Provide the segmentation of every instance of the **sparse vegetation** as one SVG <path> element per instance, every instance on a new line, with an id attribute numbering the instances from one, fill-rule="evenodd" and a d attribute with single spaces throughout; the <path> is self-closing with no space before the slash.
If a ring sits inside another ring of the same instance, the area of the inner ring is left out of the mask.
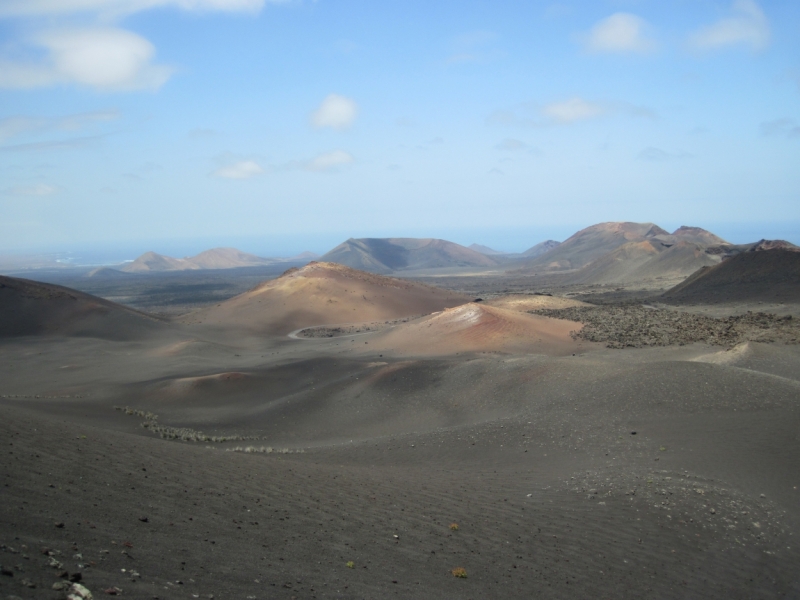
<path id="1" fill-rule="evenodd" d="M 730 347 L 748 341 L 773 342 L 778 341 L 789 344 L 800 343 L 800 325 L 797 320 L 765 313 L 748 313 L 741 315 L 719 318 L 672 310 L 647 308 L 641 305 L 614 305 L 528 311 L 535 314 L 585 323 L 581 330 L 572 333 L 573 338 L 594 342 L 605 342 L 608 348 L 619 348 L 682 345 L 698 342 Z"/>
<path id="2" fill-rule="evenodd" d="M 268 454 L 275 453 L 280 454 L 303 453 L 303 449 L 278 448 L 274 448 L 270 446 L 263 446 L 259 447 L 251 446 L 244 447 L 238 446 L 231 448 L 226 448 L 226 451 L 246 453 L 264 453 Z"/>
<path id="3" fill-rule="evenodd" d="M 232 441 L 239 441 L 258 440 L 267 439 L 259 436 L 244 436 L 236 434 L 221 436 L 214 436 L 189 428 L 179 428 L 158 424 L 158 415 L 151 412 L 134 409 L 127 407 L 114 406 L 116 410 L 121 411 L 128 415 L 141 417 L 145 419 L 141 424 L 142 427 L 158 435 L 163 439 L 171 439 L 194 442 L 220 443 Z"/>
<path id="4" fill-rule="evenodd" d="M 451 573 L 454 577 L 459 578 L 467 578 L 467 571 L 462 567 L 458 567 L 451 570 Z"/>
<path id="5" fill-rule="evenodd" d="M 346 564 L 347 567 L 351 569 L 352 569 L 355 567 L 355 563 L 352 561 L 348 561 Z"/>
<path id="6" fill-rule="evenodd" d="M 449 529 L 453 531 L 458 531 L 459 529 L 459 525 L 456 523 L 454 522 L 449 525 Z"/>

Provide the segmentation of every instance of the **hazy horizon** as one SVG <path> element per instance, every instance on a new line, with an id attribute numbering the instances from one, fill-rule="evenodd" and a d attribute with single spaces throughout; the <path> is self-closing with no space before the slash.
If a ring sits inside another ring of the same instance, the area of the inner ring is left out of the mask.
<path id="1" fill-rule="evenodd" d="M 302 236 L 223 236 L 189 239 L 168 239 L 113 243 L 76 244 L 69 246 L 36 247 L 22 248 L 0 254 L 8 257 L 32 255 L 59 256 L 78 266 L 112 265 L 133 260 L 147 251 L 180 258 L 192 256 L 215 247 L 232 247 L 245 252 L 268 258 L 289 257 L 308 251 L 322 255 L 349 238 L 380 237 L 411 237 L 443 239 L 466 246 L 475 243 L 503 252 L 518 253 L 548 239 L 563 241 L 591 223 L 583 226 L 490 231 L 482 230 L 444 231 L 441 235 L 432 230 L 416 231 L 417 235 L 388 231 L 347 233 L 339 232 Z M 705 228 L 734 244 L 755 242 L 761 239 L 782 239 L 800 246 L 800 238 L 796 234 L 800 229 L 793 223 L 758 224 L 739 225 L 721 224 Z M 689 222 L 655 223 L 671 232 L 682 225 L 700 226 Z"/>

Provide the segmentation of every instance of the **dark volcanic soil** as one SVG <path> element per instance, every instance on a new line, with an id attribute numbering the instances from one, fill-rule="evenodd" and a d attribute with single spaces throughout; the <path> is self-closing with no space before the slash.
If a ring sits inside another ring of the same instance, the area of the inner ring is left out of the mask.
<path id="1" fill-rule="evenodd" d="M 797 320 L 758 314 L 718 318 L 631 305 L 609 305 L 551 312 L 586 323 L 576 354 L 490 351 L 478 345 L 430 358 L 377 346 L 386 332 L 318 329 L 319 337 L 303 339 L 177 324 L 154 336 L 128 339 L 37 335 L 0 338 L 0 598 L 64 600 L 73 579 L 101 598 L 181 599 L 542 598 L 764 599 L 800 597 L 800 350 Z M 437 342 L 420 328 L 418 345 Z"/>
<path id="2" fill-rule="evenodd" d="M 729 347 L 748 341 L 775 342 L 794 344 L 800 343 L 800 322 L 790 315 L 780 316 L 764 313 L 754 313 L 718 318 L 640 305 L 608 305 L 593 307 L 575 307 L 562 309 L 530 311 L 536 314 L 585 323 L 584 328 L 575 333 L 574 337 L 588 341 L 606 343 L 608 348 L 683 345 L 699 342 Z"/>

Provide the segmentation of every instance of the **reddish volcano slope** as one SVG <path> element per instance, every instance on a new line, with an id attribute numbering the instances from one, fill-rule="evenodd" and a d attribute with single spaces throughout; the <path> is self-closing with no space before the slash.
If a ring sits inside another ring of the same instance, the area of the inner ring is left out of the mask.
<path id="1" fill-rule="evenodd" d="M 279 278 L 266 282 L 247 292 L 209 309 L 202 310 L 187 317 L 186 321 L 243 328 L 255 333 L 286 334 L 303 327 L 385 320 L 426 314 L 469 302 L 471 298 L 457 293 L 421 284 L 373 274 L 332 263 L 313 262 L 301 268 L 289 270 Z"/>
<path id="2" fill-rule="evenodd" d="M 525 273 L 578 269 L 590 263 L 629 242 L 637 242 L 668 233 L 653 223 L 611 222 L 597 224 L 579 231 L 555 248 L 527 262 L 516 272 Z"/>
<path id="3" fill-rule="evenodd" d="M 468 303 L 441 312 L 419 320 L 401 325 L 371 341 L 373 348 L 383 348 L 407 355 L 443 355 L 467 352 L 487 352 L 492 351 L 534 353 L 561 355 L 577 352 L 579 344 L 571 338 L 570 332 L 581 328 L 582 324 L 569 321 L 553 319 L 475 303 Z"/>

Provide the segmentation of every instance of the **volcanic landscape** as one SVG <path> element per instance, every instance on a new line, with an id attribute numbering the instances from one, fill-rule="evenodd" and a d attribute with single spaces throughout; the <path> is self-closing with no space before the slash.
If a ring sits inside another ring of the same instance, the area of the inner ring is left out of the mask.
<path id="1" fill-rule="evenodd" d="M 80 273 L 31 271 L 0 278 L 0 427 L 3 441 L 0 516 L 1 598 L 260 598 L 800 598 L 800 251 L 786 242 L 764 240 L 737 246 L 694 226 L 670 233 L 651 223 L 604 223 L 584 229 L 560 244 L 548 240 L 517 256 L 430 239 L 350 239 L 316 261 L 275 262 L 227 249 L 186 260 L 149 254 L 131 266 Z"/>

